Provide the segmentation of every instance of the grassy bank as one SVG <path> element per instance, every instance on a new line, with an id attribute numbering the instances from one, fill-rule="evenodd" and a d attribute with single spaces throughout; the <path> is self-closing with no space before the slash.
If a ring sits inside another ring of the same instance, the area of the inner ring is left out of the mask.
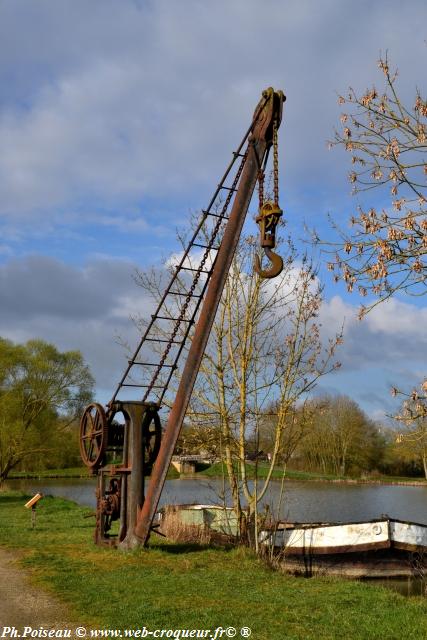
<path id="1" fill-rule="evenodd" d="M 361 477 L 344 476 L 303 471 L 286 470 L 285 481 L 316 482 L 349 483 L 372 484 L 427 485 L 427 480 L 422 478 L 377 475 Z M 86 467 L 77 467 L 66 469 L 56 469 L 28 472 L 24 471 L 14 472 L 7 477 L 11 480 L 26 479 L 75 479 L 94 478 Z M 227 476 L 224 463 L 219 462 L 211 465 L 197 465 L 195 474 L 180 475 L 171 464 L 167 475 L 168 479 L 203 477 L 212 478 L 221 478 Z M 248 463 L 247 474 L 249 478 L 256 476 L 261 480 L 267 477 L 269 470 L 268 464 L 262 462 L 256 467 L 254 463 Z M 272 478 L 278 480 L 283 479 L 283 469 L 278 467 L 273 470 Z"/>
<path id="2" fill-rule="evenodd" d="M 118 629 L 135 629 L 180 628 L 213 629 L 220 627 L 251 627 L 253 640 L 299 639 L 360 640 L 414 638 L 427 637 L 427 601 L 420 599 L 407 599 L 390 591 L 368 584 L 324 578 L 307 579 L 285 576 L 271 570 L 246 549 L 225 550 L 172 544 L 153 537 L 149 550 L 140 550 L 125 554 L 117 550 L 96 548 L 92 543 L 93 518 L 84 519 L 87 510 L 62 499 L 45 498 L 38 512 L 36 530 L 30 530 L 30 514 L 23 506 L 25 499 L 20 493 L 0 493 L 0 545 L 21 551 L 24 565 L 34 569 L 34 579 L 40 584 L 53 591 L 70 604 L 75 614 L 95 627 Z"/>
<path id="3" fill-rule="evenodd" d="M 427 484 L 427 480 L 421 478 L 390 476 L 380 475 L 359 477 L 353 476 L 346 476 L 303 471 L 297 471 L 288 469 L 284 477 L 289 480 L 333 482 L 351 482 L 370 483 L 417 484 Z M 211 477 L 219 477 L 225 474 L 225 465 L 220 462 L 211 465 L 205 468 L 201 468 L 197 475 Z M 256 471 L 258 477 L 262 479 L 267 476 L 269 469 L 269 465 L 261 461 L 256 467 L 254 463 L 248 463 L 248 476 L 254 476 Z M 272 477 L 278 479 L 283 478 L 283 469 L 278 467 L 273 470 Z"/>
<path id="4" fill-rule="evenodd" d="M 357 477 L 302 471 L 287 470 L 285 476 L 287 480 L 310 482 L 329 482 L 385 484 L 412 484 L 418 485 L 427 484 L 427 480 L 423 478 L 378 475 L 372 476 Z M 84 478 L 93 477 L 85 466 L 67 469 L 55 469 L 31 472 L 20 471 L 11 473 L 8 479 L 32 479 L 55 478 Z M 219 462 L 211 465 L 198 465 L 195 476 L 212 478 L 223 477 L 226 473 L 224 464 Z M 249 462 L 247 468 L 248 477 L 254 477 L 256 472 L 259 479 L 266 478 L 269 471 L 269 465 L 262 462 L 257 465 Z M 167 477 L 172 480 L 181 477 L 171 464 Z M 276 479 L 283 479 L 283 469 L 278 467 L 273 470 L 272 477 Z"/>
<path id="5" fill-rule="evenodd" d="M 62 469 L 52 469 L 36 471 L 14 471 L 9 474 L 9 479 L 13 479 L 56 478 L 85 478 L 92 477 L 87 467 L 81 466 L 83 467 L 78 467 Z"/>
<path id="6" fill-rule="evenodd" d="M 62 469 L 52 469 L 37 471 L 18 471 L 10 473 L 7 479 L 53 479 L 68 478 L 73 479 L 90 478 L 94 477 L 86 466 Z M 168 478 L 179 478 L 179 473 L 172 466 L 168 472 Z"/>

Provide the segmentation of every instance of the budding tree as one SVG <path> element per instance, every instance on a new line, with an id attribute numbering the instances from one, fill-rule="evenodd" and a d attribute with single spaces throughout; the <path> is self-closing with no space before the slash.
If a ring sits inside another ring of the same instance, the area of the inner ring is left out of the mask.
<path id="1" fill-rule="evenodd" d="M 339 145 L 349 152 L 353 168 L 349 175 L 349 179 L 353 186 L 353 193 L 371 190 L 377 187 L 387 190 L 390 200 L 380 209 L 373 207 L 359 210 L 350 220 L 353 230 L 349 234 L 341 230 L 342 242 L 336 260 L 329 265 L 331 269 L 338 271 L 337 276 L 344 279 L 350 292 L 357 283 L 361 295 L 371 292 L 383 299 L 400 290 L 410 293 L 425 293 L 427 266 L 422 260 L 427 248 L 426 192 L 427 188 L 427 129 L 427 103 L 417 91 L 412 108 L 405 106 L 399 98 L 396 89 L 397 72 L 391 73 L 387 59 L 381 59 L 378 64 L 384 75 L 386 84 L 384 91 L 379 92 L 373 87 L 360 97 L 350 88 L 348 95 L 338 97 L 345 110 L 341 116 L 342 130 L 335 132 L 335 138 L 331 145 Z"/>
<path id="2" fill-rule="evenodd" d="M 381 91 L 373 87 L 360 96 L 351 88 L 346 95 L 339 96 L 339 102 L 343 107 L 340 130 L 336 131 L 331 146 L 343 147 L 350 155 L 352 167 L 349 177 L 354 193 L 370 192 L 374 201 L 373 189 L 379 189 L 386 198 L 380 206 L 360 207 L 350 220 L 352 230 L 348 232 L 335 225 L 341 239 L 334 251 L 336 257 L 328 263 L 328 268 L 335 273 L 335 281 L 342 279 L 350 292 L 357 288 L 361 296 L 374 295 L 374 300 L 361 308 L 361 317 L 380 302 L 399 292 L 419 296 L 427 292 L 427 187 L 427 101 L 417 89 L 411 105 L 404 104 L 397 92 L 398 71 L 391 71 L 387 57 L 380 59 L 378 65 L 384 77 L 385 85 Z M 417 393 L 418 406 L 422 407 L 423 394 Z"/>

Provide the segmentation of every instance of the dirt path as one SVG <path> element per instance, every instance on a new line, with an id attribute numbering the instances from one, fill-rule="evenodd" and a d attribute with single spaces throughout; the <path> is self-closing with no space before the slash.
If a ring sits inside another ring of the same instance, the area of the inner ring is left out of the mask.
<path id="1" fill-rule="evenodd" d="M 29 626 L 34 629 L 41 627 L 53 629 L 72 629 L 74 637 L 75 624 L 70 622 L 66 607 L 51 595 L 33 586 L 30 581 L 30 574 L 19 566 L 17 556 L 0 548 L 0 637 L 14 637 L 2 635 L 2 627 L 16 627 L 18 634 L 22 634 L 25 626 Z"/>

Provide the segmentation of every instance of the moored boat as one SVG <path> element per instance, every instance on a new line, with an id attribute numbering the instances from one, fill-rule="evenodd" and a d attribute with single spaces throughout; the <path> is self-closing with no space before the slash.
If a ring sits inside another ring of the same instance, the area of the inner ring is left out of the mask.
<path id="1" fill-rule="evenodd" d="M 296 555 L 303 554 L 320 555 L 358 552 L 392 548 L 418 552 L 427 551 L 427 525 L 393 519 L 386 516 L 381 518 L 369 521 L 345 523 L 311 523 L 307 524 L 280 522 L 260 532 L 260 540 L 263 544 L 282 549 L 290 554 Z"/>
<path id="2" fill-rule="evenodd" d="M 427 573 L 427 525 L 393 519 L 385 516 L 372 521 L 345 523 L 313 523 L 307 524 L 278 522 L 273 528 L 264 529 L 261 533 L 260 539 L 266 550 L 270 551 L 283 570 L 291 573 L 309 575 L 320 574 L 337 575 L 355 578 L 382 578 L 419 577 L 424 578 Z"/>
<path id="3" fill-rule="evenodd" d="M 427 525 L 395 519 L 385 515 L 373 520 L 356 522 L 314 523 L 292 523 L 280 521 L 266 525 L 259 530 L 259 541 L 266 554 L 283 570 L 291 573 L 309 575 L 320 574 L 337 575 L 355 578 L 375 578 L 424 577 L 427 573 Z M 229 543 L 236 539 L 238 528 L 237 518 L 233 509 L 215 505 L 186 504 L 165 506 L 159 515 L 159 528 L 163 533 L 174 538 L 210 542 Z"/>

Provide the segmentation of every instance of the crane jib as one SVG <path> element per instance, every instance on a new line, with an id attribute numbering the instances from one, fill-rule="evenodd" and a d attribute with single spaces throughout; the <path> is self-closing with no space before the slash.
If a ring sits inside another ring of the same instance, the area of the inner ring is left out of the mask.
<path id="1" fill-rule="evenodd" d="M 98 474 L 96 542 L 111 542 L 112 519 L 120 519 L 118 542 L 126 548 L 147 544 L 161 494 L 223 290 L 257 181 L 262 181 L 268 150 L 274 146 L 274 202 L 261 202 L 257 221 L 260 226 L 261 246 L 272 263 L 270 269 L 262 269 L 259 257 L 254 267 L 261 277 L 273 277 L 281 272 L 283 261 L 272 249 L 275 245 L 275 230 L 282 212 L 278 204 L 277 133 L 282 117 L 283 93 L 270 88 L 264 91 L 255 111 L 251 124 L 225 172 L 207 208 L 203 211 L 199 222 L 135 350 L 106 410 L 95 402 L 86 409 L 81 422 L 81 454 L 86 465 Z M 162 433 L 158 413 L 180 361 L 184 359 L 184 348 L 191 334 L 191 341 L 179 379 L 178 389 L 172 402 L 166 426 Z M 150 345 L 156 345 L 158 361 L 145 358 L 143 352 Z M 142 400 L 127 399 L 126 394 L 135 389 L 140 389 Z M 197 265 L 192 262 L 195 248 L 203 250 Z M 176 310 L 175 314 L 165 313 L 172 308 Z M 116 418 L 120 413 L 122 417 L 121 424 Z M 183 281 L 187 288 L 180 291 Z"/>

